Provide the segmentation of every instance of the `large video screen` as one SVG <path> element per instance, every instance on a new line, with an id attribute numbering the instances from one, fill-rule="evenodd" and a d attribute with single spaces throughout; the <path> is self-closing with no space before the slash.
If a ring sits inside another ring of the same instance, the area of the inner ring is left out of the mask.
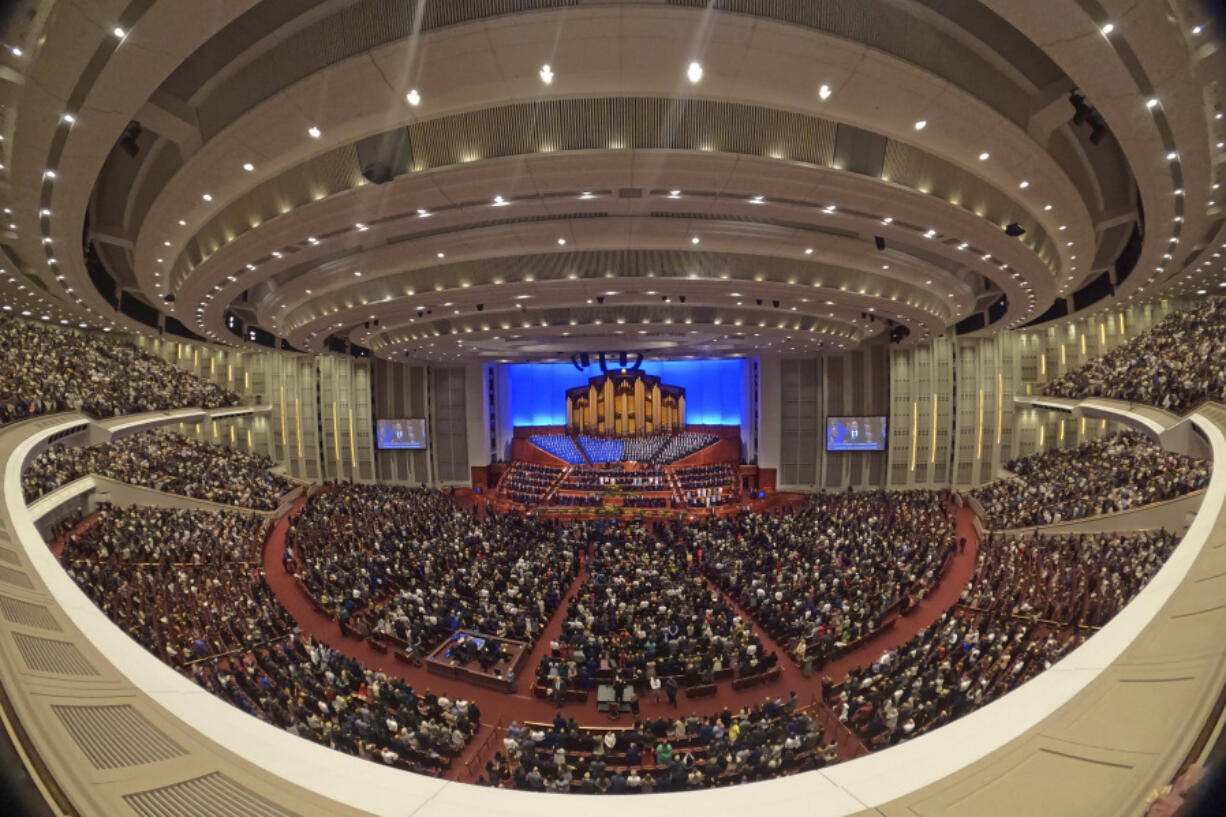
<path id="1" fill-rule="evenodd" d="M 826 451 L 884 451 L 886 447 L 887 431 L 887 418 L 883 416 L 858 417 L 827 417 Z"/>
<path id="2" fill-rule="evenodd" d="M 378 449 L 398 449 L 421 450 L 426 448 L 426 428 L 424 419 L 388 419 L 386 420 L 376 420 L 376 441 Z"/>

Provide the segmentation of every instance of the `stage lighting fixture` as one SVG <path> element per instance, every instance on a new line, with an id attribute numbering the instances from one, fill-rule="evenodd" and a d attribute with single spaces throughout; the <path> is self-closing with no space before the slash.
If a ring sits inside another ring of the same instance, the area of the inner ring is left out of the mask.
<path id="1" fill-rule="evenodd" d="M 597 296 L 596 300 L 598 304 L 603 304 L 604 302 L 604 296 Z"/>
<path id="2" fill-rule="evenodd" d="M 880 236 L 874 236 L 875 240 L 876 247 L 878 251 L 885 251 L 885 239 Z"/>
<path id="3" fill-rule="evenodd" d="M 1015 222 L 1009 224 L 1004 228 L 1004 232 L 1011 237 L 1018 237 L 1022 235 L 1027 231 Z"/>
<path id="4" fill-rule="evenodd" d="M 416 313 L 418 318 L 424 317 L 423 316 L 425 311 L 421 310 L 417 310 Z"/>
<path id="5" fill-rule="evenodd" d="M 686 296 L 682 295 L 680 297 L 679 295 L 679 300 L 682 304 L 686 302 Z"/>
<path id="6" fill-rule="evenodd" d="M 773 300 L 772 303 L 774 308 L 779 308 L 780 304 L 780 300 Z"/>
<path id="7" fill-rule="evenodd" d="M 756 299 L 756 305 L 760 307 L 763 303 L 763 299 L 759 298 Z"/>
<path id="8" fill-rule="evenodd" d="M 482 312 L 484 307 L 483 303 L 478 303 L 476 306 L 476 310 L 480 312 L 481 310 Z"/>

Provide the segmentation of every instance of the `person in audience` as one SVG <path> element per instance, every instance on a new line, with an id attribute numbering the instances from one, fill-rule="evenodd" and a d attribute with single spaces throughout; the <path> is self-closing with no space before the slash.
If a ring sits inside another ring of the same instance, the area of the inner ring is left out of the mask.
<path id="1" fill-rule="evenodd" d="M 46 326 L 0 314 L 0 346 L 12 352 L 0 357 L 0 423 L 7 423 L 33 416 L 64 411 L 80 411 L 94 418 L 186 407 L 221 408 L 240 404 L 238 396 L 208 381 L 188 373 L 167 362 L 101 336 Z"/>
<path id="2" fill-rule="evenodd" d="M 1133 431 L 1124 431 L 1084 443 L 1075 449 L 1046 452 L 1012 461 L 1005 467 L 1016 474 L 1016 478 L 998 480 L 970 492 L 984 508 L 988 528 L 995 530 L 1042 525 L 1110 513 L 1178 497 L 1208 486 L 1209 465 L 1204 461 L 1165 451 L 1147 437 Z"/>
<path id="3" fill-rule="evenodd" d="M 38 456 L 22 475 L 23 492 L 28 503 L 80 477 L 93 474 L 148 488 L 219 503 L 264 510 L 275 510 L 281 497 L 294 487 L 287 479 L 271 472 L 272 462 L 266 456 L 246 453 L 171 433 L 154 430 L 141 432 L 106 443 L 87 447 L 53 446 Z"/>

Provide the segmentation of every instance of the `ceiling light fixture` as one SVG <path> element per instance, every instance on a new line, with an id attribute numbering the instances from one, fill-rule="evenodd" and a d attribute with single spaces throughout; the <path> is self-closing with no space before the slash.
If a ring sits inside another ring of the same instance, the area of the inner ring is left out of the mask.
<path id="1" fill-rule="evenodd" d="M 819 87 L 818 94 L 820 99 L 824 101 L 828 99 L 832 94 L 832 88 L 827 84 L 823 84 Z"/>
<path id="2" fill-rule="evenodd" d="M 1106 23 L 1101 27 L 1101 31 L 1104 36 L 1110 35 L 1115 29 L 1114 23 Z"/>
<path id="3" fill-rule="evenodd" d="M 543 83 L 547 84 L 551 84 L 554 78 L 554 72 L 549 64 L 544 64 L 538 73 Z"/>
<path id="4" fill-rule="evenodd" d="M 687 76 L 691 84 L 696 84 L 702 79 L 704 72 L 702 65 L 696 61 L 692 61 L 687 68 Z"/>
<path id="5" fill-rule="evenodd" d="M 410 105 L 415 107 L 419 105 L 421 101 L 421 96 L 417 89 L 411 89 L 406 95 L 406 100 Z"/>
<path id="6" fill-rule="evenodd" d="M 918 131 L 924 129 L 927 124 L 927 120 L 919 120 L 914 123 L 914 129 Z"/>
<path id="7" fill-rule="evenodd" d="M 127 35 L 124 29 L 120 27 L 113 27 L 112 34 L 117 38 L 122 39 Z"/>
<path id="8" fill-rule="evenodd" d="M 980 153 L 978 157 L 979 161 L 985 161 L 990 158 L 990 154 L 986 151 Z"/>
<path id="9" fill-rule="evenodd" d="M 242 165 L 243 170 L 249 172 L 253 172 L 255 169 L 254 163 L 248 162 Z"/>
<path id="10" fill-rule="evenodd" d="M 308 134 L 313 138 L 317 139 L 321 137 L 321 130 L 316 126 L 312 125 L 312 126 L 308 128 Z"/>

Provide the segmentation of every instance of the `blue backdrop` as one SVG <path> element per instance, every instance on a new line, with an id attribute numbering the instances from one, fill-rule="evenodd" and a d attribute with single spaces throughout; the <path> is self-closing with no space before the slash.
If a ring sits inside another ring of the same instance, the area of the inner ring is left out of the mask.
<path id="1" fill-rule="evenodd" d="M 680 360 L 644 361 L 641 371 L 660 377 L 663 384 L 683 387 L 686 391 L 686 422 L 692 424 L 737 425 L 741 423 L 742 372 L 746 361 L 738 359 Z M 567 389 L 586 384 L 590 378 L 601 375 L 597 364 L 580 373 L 571 363 L 543 363 L 539 364 L 505 364 L 509 374 L 512 421 L 515 426 L 566 425 L 565 394 Z"/>

